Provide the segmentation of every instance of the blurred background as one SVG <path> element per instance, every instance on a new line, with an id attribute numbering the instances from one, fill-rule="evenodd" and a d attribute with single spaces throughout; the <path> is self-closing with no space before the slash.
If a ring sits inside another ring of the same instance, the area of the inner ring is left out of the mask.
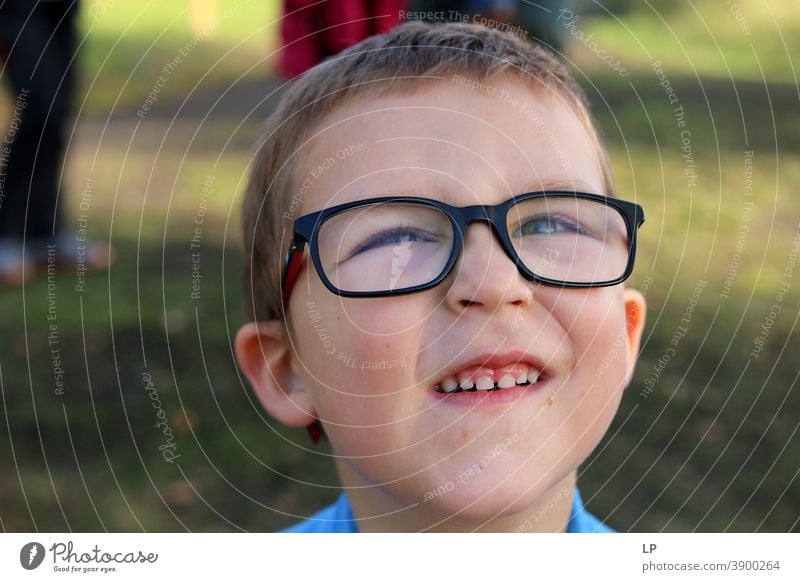
<path id="1" fill-rule="evenodd" d="M 80 4 L 76 25 L 75 87 L 69 116 L 59 203 L 66 228 L 113 246 L 116 259 L 110 269 L 82 272 L 70 264 L 0 288 L 0 527 L 4 531 L 277 531 L 336 499 L 337 480 L 327 443 L 312 447 L 304 431 L 283 428 L 264 414 L 235 364 L 231 340 L 242 322 L 239 212 L 251 151 L 264 116 L 274 107 L 287 76 L 303 71 L 303 62 L 280 57 L 282 3 L 265 0 L 86 0 Z M 621 196 L 641 203 L 647 212 L 633 285 L 646 294 L 649 310 L 639 366 L 616 420 L 597 451 L 581 468 L 579 483 L 589 510 L 618 530 L 638 531 L 800 531 L 800 399 L 797 331 L 800 273 L 795 273 L 800 243 L 800 91 L 797 78 L 800 50 L 800 8 L 794 0 L 609 1 L 552 3 L 545 29 L 585 89 L 607 138 Z M 1 72 L 0 128 L 12 127 L 18 102 L 5 65 Z M 489 20 L 524 19 L 510 2 L 501 2 Z"/>

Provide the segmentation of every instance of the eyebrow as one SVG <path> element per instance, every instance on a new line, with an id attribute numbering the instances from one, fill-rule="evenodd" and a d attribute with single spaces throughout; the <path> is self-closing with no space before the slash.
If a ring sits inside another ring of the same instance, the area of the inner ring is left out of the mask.
<path id="1" fill-rule="evenodd" d="M 535 178 L 524 183 L 522 188 L 512 192 L 512 195 L 541 191 L 558 191 L 595 193 L 605 195 L 605 194 L 581 179 L 551 178 Z M 386 190 L 373 196 L 388 197 L 392 196 L 409 197 L 419 197 L 445 200 L 449 197 L 445 188 L 440 189 L 428 184 L 421 184 L 417 186 L 402 186 Z M 358 200 L 359 196 L 347 196 L 336 205 Z"/>
<path id="2" fill-rule="evenodd" d="M 579 191 L 593 193 L 604 194 L 601 192 L 596 192 L 596 188 L 579 179 L 563 179 L 546 178 L 542 179 L 535 179 L 525 183 L 524 189 L 519 192 L 515 192 L 515 194 L 528 192 L 553 190 L 558 191 L 560 190 L 572 192 Z"/>

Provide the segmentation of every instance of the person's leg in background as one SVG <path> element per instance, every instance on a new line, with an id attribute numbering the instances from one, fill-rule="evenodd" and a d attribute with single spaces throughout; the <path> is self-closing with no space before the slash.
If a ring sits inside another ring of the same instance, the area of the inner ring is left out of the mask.
<path id="1" fill-rule="evenodd" d="M 77 63 L 76 52 L 76 23 L 79 7 L 77 0 L 59 0 L 44 2 L 31 2 L 27 0 L 6 0 L 0 6 L 0 34 L 6 44 L 7 56 L 2 76 L 10 81 L 14 94 L 10 124 L 0 149 L 0 172 L 4 172 L 0 210 L 0 283 L 17 284 L 33 276 L 36 268 L 35 262 L 45 254 L 47 244 L 55 244 L 57 263 L 74 263 L 77 259 L 78 249 L 75 238 L 63 228 L 61 189 L 61 171 L 64 155 L 66 125 L 70 115 Z M 110 260 L 110 250 L 107 246 L 86 244 L 82 249 L 88 268 L 106 267 Z"/>

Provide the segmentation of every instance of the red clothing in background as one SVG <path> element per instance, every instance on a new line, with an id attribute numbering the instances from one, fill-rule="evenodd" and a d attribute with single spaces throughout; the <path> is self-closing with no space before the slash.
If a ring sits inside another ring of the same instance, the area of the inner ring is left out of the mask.
<path id="1" fill-rule="evenodd" d="M 325 59 L 359 42 L 369 36 L 385 32 L 401 23 L 400 12 L 406 10 L 409 0 L 328 0 L 321 2 L 317 0 L 285 0 L 281 31 L 283 47 L 279 63 L 279 71 L 283 76 L 291 79 L 301 74 Z"/>

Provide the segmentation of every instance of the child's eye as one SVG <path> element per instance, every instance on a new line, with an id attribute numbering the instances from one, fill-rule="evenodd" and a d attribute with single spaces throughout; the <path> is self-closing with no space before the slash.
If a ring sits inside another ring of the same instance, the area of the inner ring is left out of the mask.
<path id="1" fill-rule="evenodd" d="M 561 233 L 565 232 L 581 234 L 589 234 L 582 226 L 573 220 L 561 215 L 556 215 L 550 214 L 533 217 L 522 224 L 511 232 L 511 236 L 517 237 L 521 236 L 540 235 L 547 235 Z"/>
<path id="2" fill-rule="evenodd" d="M 431 233 L 411 227 L 401 226 L 376 233 L 360 244 L 349 254 L 345 260 L 374 249 L 389 246 L 408 246 L 413 243 L 424 242 L 437 242 L 437 237 Z"/>

